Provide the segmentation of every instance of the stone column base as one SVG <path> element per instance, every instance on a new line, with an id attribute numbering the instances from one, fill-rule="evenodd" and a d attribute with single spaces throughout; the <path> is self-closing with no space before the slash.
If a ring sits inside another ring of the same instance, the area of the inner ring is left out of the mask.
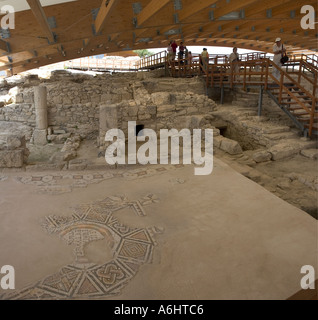
<path id="1" fill-rule="evenodd" d="M 33 133 L 33 143 L 36 145 L 44 146 L 45 145 L 48 143 L 47 140 L 47 131 L 46 129 L 44 130 L 35 129 Z"/>

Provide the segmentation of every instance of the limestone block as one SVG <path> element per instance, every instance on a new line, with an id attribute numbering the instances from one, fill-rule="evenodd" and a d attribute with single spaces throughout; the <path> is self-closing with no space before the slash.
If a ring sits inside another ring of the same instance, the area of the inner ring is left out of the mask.
<path id="1" fill-rule="evenodd" d="M 101 95 L 101 102 L 105 102 L 113 100 L 112 99 L 112 94 L 106 93 L 105 93 Z"/>
<path id="2" fill-rule="evenodd" d="M 100 130 L 106 133 L 108 130 L 112 129 L 116 129 L 119 127 L 118 126 L 117 105 L 101 105 L 100 108 Z"/>
<path id="3" fill-rule="evenodd" d="M 197 114 L 198 113 L 198 109 L 196 107 L 192 107 L 187 109 L 187 114 L 191 115 L 192 114 Z"/>
<path id="4" fill-rule="evenodd" d="M 253 156 L 253 160 L 258 163 L 270 161 L 272 157 L 272 154 L 270 152 L 266 151 L 262 151 L 255 153 Z"/>
<path id="5" fill-rule="evenodd" d="M 7 138 L 7 149 L 10 150 L 14 150 L 20 148 L 25 148 L 26 146 L 25 137 L 14 136 L 12 135 L 8 135 Z"/>
<path id="6" fill-rule="evenodd" d="M 318 150 L 316 149 L 306 149 L 308 150 L 303 150 L 301 151 L 301 155 L 310 159 L 315 160 L 318 158 Z"/>
<path id="7" fill-rule="evenodd" d="M 127 92 L 126 92 L 122 94 L 122 100 L 130 100 L 134 97 L 133 96 L 131 93 Z"/>
<path id="8" fill-rule="evenodd" d="M 43 130 L 35 129 L 33 135 L 33 140 L 35 145 L 41 145 L 43 146 L 47 144 L 47 130 Z"/>
<path id="9" fill-rule="evenodd" d="M 214 143 L 214 147 L 219 148 L 220 148 L 222 141 L 224 138 L 221 136 L 214 136 L 213 139 Z"/>
<path id="10" fill-rule="evenodd" d="M 151 99 L 154 104 L 159 106 L 162 105 L 166 105 L 171 103 L 171 94 L 167 92 L 158 92 L 151 94 Z"/>
<path id="11" fill-rule="evenodd" d="M 142 121 L 151 119 L 151 115 L 149 114 L 144 114 L 142 115 L 138 115 L 138 120 Z"/>
<path id="12" fill-rule="evenodd" d="M 176 112 L 177 117 L 178 116 L 181 116 L 182 114 L 182 116 L 187 114 L 187 110 L 185 109 L 181 110 L 180 110 Z"/>
<path id="13" fill-rule="evenodd" d="M 129 107 L 128 110 L 128 115 L 132 117 L 136 117 L 138 113 L 138 107 L 136 106 L 132 107 Z"/>
<path id="14" fill-rule="evenodd" d="M 300 151 L 299 147 L 298 147 L 294 145 L 284 143 L 280 143 L 280 144 L 275 145 L 268 150 L 272 155 L 272 160 L 276 161 L 290 157 L 299 153 Z"/>
<path id="15" fill-rule="evenodd" d="M 169 105 L 158 105 L 157 108 L 157 112 L 158 114 L 162 113 L 171 112 L 175 111 L 175 106 L 173 105 L 167 104 Z"/>
<path id="16" fill-rule="evenodd" d="M 54 133 L 55 135 L 66 134 L 66 131 L 65 130 L 57 129 L 58 130 L 54 130 Z"/>
<path id="17" fill-rule="evenodd" d="M 220 147 L 220 149 L 232 155 L 235 155 L 240 154 L 243 152 L 241 147 L 238 142 L 230 139 L 224 138 L 223 137 Z"/>
<path id="18" fill-rule="evenodd" d="M 24 161 L 24 150 L 3 150 L 1 151 L 0 152 L 0 168 L 19 168 L 23 167 Z"/>
<path id="19" fill-rule="evenodd" d="M 197 115 L 199 116 L 192 116 L 188 117 L 188 122 L 186 127 L 183 128 L 189 128 L 191 130 L 195 129 L 199 129 L 201 128 L 202 120 L 204 120 L 204 116 L 203 116 Z"/>
<path id="20" fill-rule="evenodd" d="M 156 115 L 157 113 L 157 106 L 147 106 L 147 112 L 151 115 Z"/>
<path id="21" fill-rule="evenodd" d="M 62 134 L 56 135 L 56 138 L 54 139 L 57 144 L 63 144 L 69 137 L 70 139 L 71 133 L 65 133 L 67 134 Z"/>
<path id="22" fill-rule="evenodd" d="M 194 105 L 187 103 L 176 103 L 176 110 L 183 110 L 189 108 L 190 108 Z"/>

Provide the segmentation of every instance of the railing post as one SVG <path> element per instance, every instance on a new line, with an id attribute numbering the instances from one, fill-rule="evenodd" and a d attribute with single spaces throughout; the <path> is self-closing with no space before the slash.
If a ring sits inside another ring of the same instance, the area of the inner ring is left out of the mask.
<path id="1" fill-rule="evenodd" d="M 231 77 L 230 84 L 231 89 L 233 89 L 234 73 L 233 63 L 233 61 L 230 66 L 230 71 L 231 75 L 230 79 Z"/>
<path id="2" fill-rule="evenodd" d="M 263 97 L 264 88 L 261 84 L 259 96 L 258 107 L 258 116 L 261 116 L 262 115 L 262 111 Z"/>
<path id="3" fill-rule="evenodd" d="M 303 65 L 303 59 L 301 59 L 300 62 L 299 69 L 298 78 L 298 82 L 299 84 L 301 80 L 301 76 Z"/>
<path id="4" fill-rule="evenodd" d="M 266 91 L 268 87 L 268 83 L 269 69 L 269 64 L 270 60 L 268 58 L 266 61 L 266 66 L 265 81 L 265 89 Z"/>
<path id="5" fill-rule="evenodd" d="M 280 83 L 280 88 L 279 99 L 279 103 L 281 103 L 282 99 L 283 88 L 284 80 L 284 73 L 281 72 Z"/>
<path id="6" fill-rule="evenodd" d="M 309 136 L 310 138 L 312 134 L 314 121 L 315 115 L 316 109 L 315 111 L 316 105 L 316 98 L 314 95 L 314 98 L 312 102 L 311 114 L 310 118 L 309 131 Z"/>
<path id="7" fill-rule="evenodd" d="M 246 73 L 247 69 L 246 71 L 247 66 L 245 61 L 244 63 L 244 75 L 243 86 L 243 90 L 246 91 Z"/>
<path id="8" fill-rule="evenodd" d="M 221 104 L 224 104 L 224 87 L 222 83 L 221 86 Z"/>

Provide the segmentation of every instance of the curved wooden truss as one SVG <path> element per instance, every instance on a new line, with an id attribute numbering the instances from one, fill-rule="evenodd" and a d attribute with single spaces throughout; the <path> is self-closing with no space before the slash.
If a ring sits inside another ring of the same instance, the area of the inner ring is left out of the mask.
<path id="1" fill-rule="evenodd" d="M 301 29 L 301 19 L 305 16 L 301 13 L 301 9 L 304 4 L 313 6 L 318 11 L 317 0 L 195 0 L 80 0 L 42 7 L 40 0 L 19 0 L 28 2 L 30 10 L 15 12 L 15 29 L 2 30 L 0 44 L 0 70 L 9 70 L 14 74 L 45 65 L 53 63 L 91 55 L 138 49 L 166 47 L 171 39 L 182 41 L 187 45 L 237 47 L 268 52 L 272 51 L 273 43 L 276 37 L 281 37 L 289 51 L 306 50 L 317 51 L 317 29 Z"/>

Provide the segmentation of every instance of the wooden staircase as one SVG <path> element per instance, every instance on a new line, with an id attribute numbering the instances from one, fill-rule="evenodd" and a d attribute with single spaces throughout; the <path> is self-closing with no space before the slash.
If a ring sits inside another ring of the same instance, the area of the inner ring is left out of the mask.
<path id="1" fill-rule="evenodd" d="M 273 63 L 274 66 L 280 70 L 280 80 L 275 79 L 272 75 L 270 75 L 274 81 L 274 84 L 267 86 L 267 91 L 269 95 L 282 110 L 293 120 L 297 127 L 301 129 L 305 135 L 312 136 L 312 134 L 318 135 L 318 100 L 316 96 L 317 90 L 318 69 L 314 66 L 305 61 L 301 61 L 299 65 L 299 71 L 297 72 L 298 78 L 296 81 L 288 72 L 277 66 Z M 303 77 L 311 86 L 311 90 L 306 89 L 302 84 Z M 302 64 L 306 70 L 312 72 L 313 77 L 311 78 L 306 74 L 302 72 Z M 285 69 L 288 70 L 288 64 Z"/>
<path id="2" fill-rule="evenodd" d="M 238 64 L 240 71 L 236 72 L 232 65 L 228 61 L 227 55 L 210 55 L 208 64 L 203 64 L 200 55 L 193 55 L 191 61 L 184 59 L 169 61 L 165 52 L 146 58 L 140 65 L 140 69 L 150 69 L 165 66 L 168 75 L 174 77 L 185 77 L 200 76 L 204 78 L 206 83 L 206 87 L 221 88 L 221 98 L 224 93 L 224 88 L 242 88 L 246 90 L 251 87 L 257 88 L 261 88 L 260 96 L 265 91 L 278 106 L 282 110 L 286 113 L 295 124 L 303 133 L 306 136 L 318 135 L 318 92 L 317 88 L 318 76 L 318 57 L 315 55 L 307 56 L 303 54 L 290 56 L 289 62 L 282 67 L 277 66 L 265 53 L 257 53 L 241 55 L 241 60 Z M 272 74 L 273 68 L 278 68 L 280 76 L 278 80 Z M 260 97 L 260 105 L 262 102 L 262 95 Z"/>

